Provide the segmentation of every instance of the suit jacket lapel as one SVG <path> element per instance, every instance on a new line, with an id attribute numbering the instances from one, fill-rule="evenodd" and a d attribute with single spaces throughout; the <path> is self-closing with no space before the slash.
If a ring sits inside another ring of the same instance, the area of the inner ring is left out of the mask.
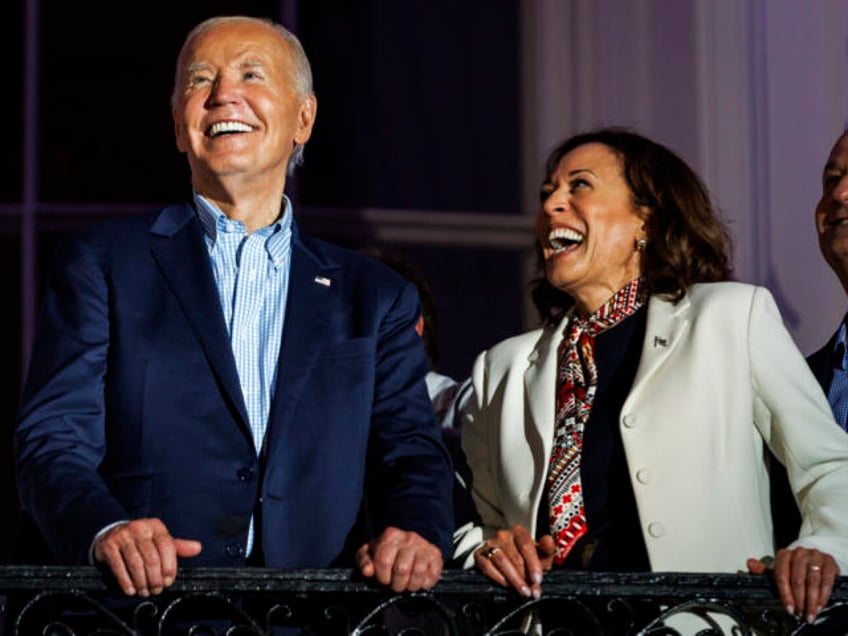
<path id="1" fill-rule="evenodd" d="M 691 304 L 687 294 L 676 305 L 653 296 L 649 301 L 645 336 L 640 361 L 627 402 L 635 399 L 656 372 L 673 351 L 689 328 Z"/>
<path id="2" fill-rule="evenodd" d="M 292 234 L 292 252 L 286 313 L 277 370 L 277 378 L 269 421 L 269 430 L 280 423 L 290 421 L 289 415 L 294 409 L 324 342 L 328 339 L 328 317 L 332 315 L 338 304 L 342 281 L 338 277 L 338 264 L 328 262 L 302 240 L 297 226 L 293 223 Z"/>
<path id="3" fill-rule="evenodd" d="M 228 333 L 220 307 L 219 299 L 201 229 L 194 210 L 188 205 L 166 207 L 153 223 L 150 230 L 152 252 L 166 281 L 179 303 L 223 389 L 226 398 L 239 418 L 240 423 L 249 435 L 250 429 Z"/>
<path id="4" fill-rule="evenodd" d="M 539 340 L 528 358 L 528 367 L 524 374 L 525 392 L 527 399 L 527 407 L 532 424 L 527 431 L 527 439 L 533 450 L 534 457 L 541 457 L 545 463 L 552 452 L 555 420 L 558 350 L 570 318 L 570 313 L 560 323 L 557 327 L 544 330 Z"/>
<path id="5" fill-rule="evenodd" d="M 825 392 L 829 390 L 832 377 L 831 357 L 833 352 L 839 331 L 838 329 L 823 347 L 807 357 L 807 362 L 810 368 Z"/>

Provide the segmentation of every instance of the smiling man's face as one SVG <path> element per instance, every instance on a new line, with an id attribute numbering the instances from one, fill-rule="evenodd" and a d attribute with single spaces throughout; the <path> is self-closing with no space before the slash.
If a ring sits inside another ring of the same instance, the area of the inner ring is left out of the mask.
<path id="1" fill-rule="evenodd" d="M 188 43 L 181 57 L 173 109 L 176 139 L 179 150 L 187 154 L 195 189 L 203 193 L 206 184 L 230 177 L 285 179 L 287 164 L 295 145 L 305 143 L 310 136 L 315 114 L 314 95 L 303 95 L 297 89 L 291 51 L 285 39 L 269 25 L 255 21 L 243 20 L 218 25 L 200 33 Z"/>
<path id="2" fill-rule="evenodd" d="M 815 211 L 815 219 L 820 249 L 825 259 L 837 275 L 846 291 L 848 291 L 848 134 L 843 134 L 833 147 L 824 169 L 822 181 L 822 195 Z"/>

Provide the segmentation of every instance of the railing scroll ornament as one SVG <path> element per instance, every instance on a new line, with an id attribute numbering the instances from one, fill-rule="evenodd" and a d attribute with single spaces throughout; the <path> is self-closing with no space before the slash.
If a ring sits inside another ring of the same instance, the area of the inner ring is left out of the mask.
<path id="1" fill-rule="evenodd" d="M 0 590 L 5 618 L 0 636 L 167 636 L 179 634 L 189 636 L 349 635 L 360 636 L 509 636 L 528 633 L 540 636 L 813 636 L 825 634 L 848 634 L 848 577 L 838 578 L 831 601 L 814 626 L 784 612 L 767 577 L 748 575 L 661 573 L 627 574 L 557 572 L 546 575 L 541 599 L 528 600 L 488 582 L 476 572 L 448 570 L 431 592 L 397 595 L 346 570 L 182 569 L 175 584 L 160 596 L 145 599 L 122 597 L 98 569 L 43 566 L 0 566 Z"/>

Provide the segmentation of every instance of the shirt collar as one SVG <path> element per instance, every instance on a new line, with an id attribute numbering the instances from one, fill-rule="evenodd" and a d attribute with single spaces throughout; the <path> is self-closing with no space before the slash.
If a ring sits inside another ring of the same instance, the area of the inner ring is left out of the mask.
<path id="1" fill-rule="evenodd" d="M 282 214 L 273 224 L 256 230 L 255 234 L 266 237 L 265 245 L 267 253 L 275 268 L 280 268 L 284 263 L 284 257 L 290 245 L 293 212 L 290 200 L 287 196 L 283 194 L 282 209 Z M 210 249 L 214 248 L 219 232 L 232 232 L 246 234 L 246 229 L 243 222 L 230 219 L 213 203 L 194 190 L 193 195 L 197 215 L 209 243 Z"/>

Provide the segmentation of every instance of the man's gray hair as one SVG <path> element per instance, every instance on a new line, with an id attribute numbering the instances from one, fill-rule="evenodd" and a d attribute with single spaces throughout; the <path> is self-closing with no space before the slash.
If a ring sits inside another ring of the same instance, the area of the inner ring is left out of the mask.
<path id="1" fill-rule="evenodd" d="M 185 38 L 177 59 L 174 82 L 171 98 L 172 109 L 176 106 L 181 86 L 184 78 L 180 75 L 189 43 L 194 39 L 206 31 L 219 26 L 239 22 L 252 22 L 265 25 L 270 27 L 280 34 L 289 46 L 293 62 L 292 80 L 298 94 L 302 98 L 314 95 L 312 72 L 308 58 L 298 38 L 284 26 L 270 19 L 239 15 L 219 16 L 208 18 L 194 27 Z M 303 164 L 304 144 L 297 144 L 290 157 L 287 168 L 288 175 L 292 173 L 295 167 Z"/>

